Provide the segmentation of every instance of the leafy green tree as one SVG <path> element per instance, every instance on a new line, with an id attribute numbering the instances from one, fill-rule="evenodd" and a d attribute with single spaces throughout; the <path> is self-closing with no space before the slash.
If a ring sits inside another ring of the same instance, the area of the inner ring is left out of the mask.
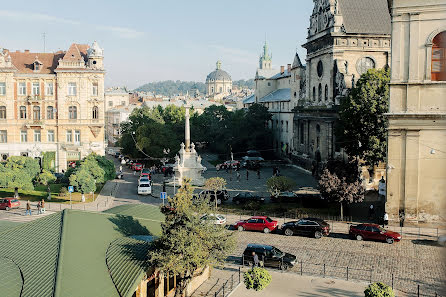
<path id="1" fill-rule="evenodd" d="M 54 152 L 46 152 L 42 153 L 42 169 L 54 172 L 55 168 L 55 159 L 56 153 Z"/>
<path id="2" fill-rule="evenodd" d="M 379 70 L 373 69 L 362 75 L 348 97 L 341 104 L 339 114 L 339 124 L 336 130 L 336 135 L 339 142 L 345 149 L 349 156 L 356 157 L 364 161 L 367 166 L 373 166 L 385 160 L 386 154 L 386 131 L 388 123 L 384 114 L 388 112 L 389 94 L 390 70 L 387 68 Z"/>
<path id="3" fill-rule="evenodd" d="M 209 266 L 218 264 L 222 264 L 231 251 L 235 246 L 235 241 L 232 233 L 228 231 L 222 226 L 218 226 L 200 219 L 202 215 L 210 215 L 210 207 L 206 200 L 193 201 L 193 188 L 190 186 L 189 181 L 185 181 L 175 197 L 168 197 L 169 206 L 161 209 L 166 216 L 165 222 L 162 225 L 162 235 L 154 242 L 154 247 L 149 254 L 149 262 L 159 268 L 161 272 L 177 276 L 178 284 L 175 292 L 175 296 L 182 296 L 187 286 L 196 273 Z"/>
<path id="4" fill-rule="evenodd" d="M 105 157 L 106 156 L 95 155 L 96 160 L 100 168 L 101 167 L 104 171 L 104 177 L 106 181 L 114 179 L 116 176 L 116 169 L 114 164 L 113 161 L 110 160 Z"/>
<path id="5" fill-rule="evenodd" d="M 17 188 L 23 190 L 34 190 L 33 179 L 27 172 L 22 169 L 15 167 L 7 167 L 0 163 L 0 187 L 5 188 Z"/>
<path id="6" fill-rule="evenodd" d="M 94 154 L 90 154 L 82 161 L 79 170 L 87 170 L 96 182 L 97 183 L 104 183 L 105 181 L 105 172 L 99 165 L 96 159 L 96 155 Z"/>
<path id="7" fill-rule="evenodd" d="M 283 176 L 276 176 L 269 178 L 267 181 L 267 188 L 271 195 L 276 196 L 281 192 L 287 191 L 291 191 L 296 185 L 296 183 L 291 179 L 287 177 Z"/>
<path id="8" fill-rule="evenodd" d="M 217 209 L 218 202 L 217 197 L 217 191 L 220 191 L 225 189 L 227 183 L 225 179 L 220 177 L 212 177 L 214 178 L 210 178 L 205 181 L 205 188 L 214 192 L 215 198 L 214 196 L 215 204 L 215 208 Z"/>
<path id="9" fill-rule="evenodd" d="M 70 185 L 74 186 L 75 187 L 77 192 L 82 192 L 80 193 L 84 194 L 96 191 L 96 186 L 94 178 L 88 170 L 86 167 L 83 168 L 75 171 L 69 178 Z"/>
<path id="10" fill-rule="evenodd" d="M 32 180 L 34 180 L 38 174 L 39 174 L 41 169 L 39 163 L 36 159 L 30 157 L 18 156 L 12 156 L 7 159 L 7 161 L 4 167 L 14 169 L 18 169 L 23 173 L 28 175 L 31 179 Z"/>
<path id="11" fill-rule="evenodd" d="M 41 184 L 45 186 L 48 186 L 55 181 L 56 181 L 57 178 L 56 177 L 53 173 L 49 171 L 44 169 L 41 173 L 37 176 L 36 181 Z M 48 188 L 49 190 L 49 187 Z"/>
<path id="12" fill-rule="evenodd" d="M 249 270 L 244 273 L 244 282 L 247 289 L 253 289 L 256 291 L 260 291 L 267 287 L 270 283 L 272 279 L 271 275 L 269 273 L 266 269 L 258 267 L 256 267 L 250 270 Z"/>
<path id="13" fill-rule="evenodd" d="M 364 294 L 365 292 L 365 297 L 395 297 L 395 295 L 391 287 L 382 283 L 379 282 L 371 284 L 365 289 Z"/>

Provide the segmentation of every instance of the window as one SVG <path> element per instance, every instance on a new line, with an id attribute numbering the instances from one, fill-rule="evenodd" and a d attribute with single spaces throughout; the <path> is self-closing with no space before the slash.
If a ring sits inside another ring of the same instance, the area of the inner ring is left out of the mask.
<path id="1" fill-rule="evenodd" d="M 317 65 L 317 73 L 319 77 L 322 77 L 323 73 L 323 65 L 322 61 L 319 61 Z"/>
<path id="2" fill-rule="evenodd" d="M 33 119 L 36 120 L 40 120 L 40 106 L 34 106 L 33 109 Z"/>
<path id="3" fill-rule="evenodd" d="M 39 62 L 35 61 L 37 62 L 34 62 L 34 71 L 39 71 L 40 70 L 40 66 Z"/>
<path id="4" fill-rule="evenodd" d="M 325 101 L 328 101 L 328 85 L 325 85 Z"/>
<path id="5" fill-rule="evenodd" d="M 268 82 L 268 86 L 271 86 L 271 84 L 272 83 Z"/>
<path id="6" fill-rule="evenodd" d="M 317 88 L 313 87 L 313 101 L 317 100 L 316 99 L 316 89 Z"/>
<path id="7" fill-rule="evenodd" d="M 6 93 L 6 83 L 4 82 L 0 82 L 0 95 L 5 95 Z"/>
<path id="8" fill-rule="evenodd" d="M 0 130 L 0 143 L 7 143 L 7 130 Z"/>
<path id="9" fill-rule="evenodd" d="M 95 81 L 92 85 L 92 94 L 93 96 L 97 96 L 98 94 L 98 83 L 96 82 Z"/>
<path id="10" fill-rule="evenodd" d="M 78 144 L 80 143 L 80 130 L 75 130 L 74 137 L 74 142 Z"/>
<path id="11" fill-rule="evenodd" d="M 55 142 L 55 137 L 54 130 L 48 130 L 47 133 L 47 141 L 50 142 Z"/>
<path id="12" fill-rule="evenodd" d="M 67 130 L 66 133 L 66 142 L 67 142 L 71 143 L 72 141 L 72 130 Z"/>
<path id="13" fill-rule="evenodd" d="M 318 100 L 321 101 L 322 101 L 322 86 L 323 85 L 319 84 L 318 89 Z"/>
<path id="14" fill-rule="evenodd" d="M 286 132 L 288 132 L 288 121 L 286 121 Z"/>
<path id="15" fill-rule="evenodd" d="M 27 132 L 26 130 L 22 130 L 20 133 L 20 138 L 22 143 L 26 143 L 27 141 Z"/>
<path id="16" fill-rule="evenodd" d="M 18 87 L 18 95 L 22 95 L 22 96 L 26 95 L 26 82 L 19 82 Z"/>
<path id="17" fill-rule="evenodd" d="M 95 105 L 92 109 L 92 118 L 94 119 L 98 119 L 98 113 L 99 113 L 97 105 L 96 107 Z"/>
<path id="18" fill-rule="evenodd" d="M 376 68 L 375 67 L 375 63 L 373 59 L 369 57 L 364 57 L 360 59 L 357 64 L 357 72 L 361 75 L 365 73 L 370 69 Z"/>
<path id="19" fill-rule="evenodd" d="M 432 53 L 432 64 L 431 81 L 446 81 L 446 31 L 444 31 L 435 36 L 433 40 Z"/>
<path id="20" fill-rule="evenodd" d="M 112 107 L 113 105 L 113 101 L 109 101 L 108 103 L 109 107 Z"/>
<path id="21" fill-rule="evenodd" d="M 300 123 L 300 129 L 299 134 L 300 140 L 300 144 L 304 144 L 304 123 Z"/>
<path id="22" fill-rule="evenodd" d="M 69 106 L 69 119 L 77 119 L 77 107 L 75 106 Z"/>
<path id="23" fill-rule="evenodd" d="M 68 95 L 73 96 L 75 96 L 77 93 L 77 86 L 75 82 L 72 82 L 68 83 Z"/>
<path id="24" fill-rule="evenodd" d="M 40 86 L 39 82 L 33 82 L 32 85 L 32 95 L 36 96 L 40 95 Z"/>
<path id="25" fill-rule="evenodd" d="M 34 142 L 41 142 L 41 131 L 39 130 L 34 130 Z"/>
<path id="26" fill-rule="evenodd" d="M 6 119 L 6 106 L 0 106 L 0 119 Z"/>
<path id="27" fill-rule="evenodd" d="M 281 126 L 280 131 L 283 132 L 283 125 L 284 123 L 282 119 L 281 122 Z"/>
<path id="28" fill-rule="evenodd" d="M 26 119 L 27 117 L 26 110 L 26 106 L 20 106 L 19 110 L 20 118 L 21 119 Z"/>
<path id="29" fill-rule="evenodd" d="M 48 106 L 47 109 L 47 119 L 54 119 L 54 107 L 52 106 Z"/>
<path id="30" fill-rule="evenodd" d="M 52 96 L 54 94 L 53 83 L 54 82 L 47 82 L 45 85 L 45 94 L 48 96 Z"/>

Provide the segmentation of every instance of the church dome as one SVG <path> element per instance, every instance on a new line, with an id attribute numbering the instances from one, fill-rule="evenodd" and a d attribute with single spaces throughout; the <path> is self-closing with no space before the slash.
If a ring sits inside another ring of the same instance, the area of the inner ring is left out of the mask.
<path id="1" fill-rule="evenodd" d="M 225 71 L 221 69 L 221 63 L 222 62 L 218 61 L 216 70 L 212 72 L 207 76 L 206 81 L 206 82 L 217 81 L 232 81 L 232 79 L 230 75 Z"/>

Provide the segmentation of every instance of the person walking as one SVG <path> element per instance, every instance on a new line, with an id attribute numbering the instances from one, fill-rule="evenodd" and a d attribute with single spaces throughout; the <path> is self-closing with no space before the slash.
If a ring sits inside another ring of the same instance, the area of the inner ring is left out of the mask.
<path id="1" fill-rule="evenodd" d="M 247 168 L 246 173 L 246 180 L 249 180 L 249 171 Z"/>
<path id="2" fill-rule="evenodd" d="M 31 206 L 29 201 L 28 199 L 26 206 L 26 210 L 25 215 L 32 215 L 31 208 Z"/>
<path id="3" fill-rule="evenodd" d="M 369 208 L 369 219 L 373 219 L 374 211 L 374 207 L 372 203 Z"/>
<path id="4" fill-rule="evenodd" d="M 404 211 L 400 211 L 399 215 L 400 223 L 400 227 L 403 227 L 404 225 L 405 216 Z"/>
<path id="5" fill-rule="evenodd" d="M 41 213 L 45 213 L 45 203 L 43 198 L 40 203 L 41 207 Z"/>
<path id="6" fill-rule="evenodd" d="M 261 178 L 260 175 L 261 174 L 260 169 L 257 169 L 257 176 L 259 180 Z"/>
<path id="7" fill-rule="evenodd" d="M 388 225 L 389 216 L 388 215 L 386 211 L 383 217 L 383 228 L 387 225 Z"/>
<path id="8" fill-rule="evenodd" d="M 252 265 L 253 263 L 252 269 L 259 266 L 259 260 L 258 255 L 254 252 L 252 252 L 253 257 L 253 261 Z"/>
<path id="9" fill-rule="evenodd" d="M 239 171 L 238 170 L 236 174 L 237 178 L 237 180 L 239 183 L 241 179 L 241 175 Z"/>
<path id="10" fill-rule="evenodd" d="M 119 170 L 122 174 L 123 167 L 121 166 L 123 165 L 120 165 Z"/>
<path id="11" fill-rule="evenodd" d="M 37 204 L 37 208 L 38 214 L 41 214 L 41 207 L 40 200 Z"/>

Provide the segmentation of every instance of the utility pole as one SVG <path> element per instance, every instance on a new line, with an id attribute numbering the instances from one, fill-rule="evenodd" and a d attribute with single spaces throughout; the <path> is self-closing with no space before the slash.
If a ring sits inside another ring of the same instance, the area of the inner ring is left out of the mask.
<path id="1" fill-rule="evenodd" d="M 47 52 L 46 51 L 46 33 L 45 32 L 42 34 L 43 38 L 43 53 Z"/>

